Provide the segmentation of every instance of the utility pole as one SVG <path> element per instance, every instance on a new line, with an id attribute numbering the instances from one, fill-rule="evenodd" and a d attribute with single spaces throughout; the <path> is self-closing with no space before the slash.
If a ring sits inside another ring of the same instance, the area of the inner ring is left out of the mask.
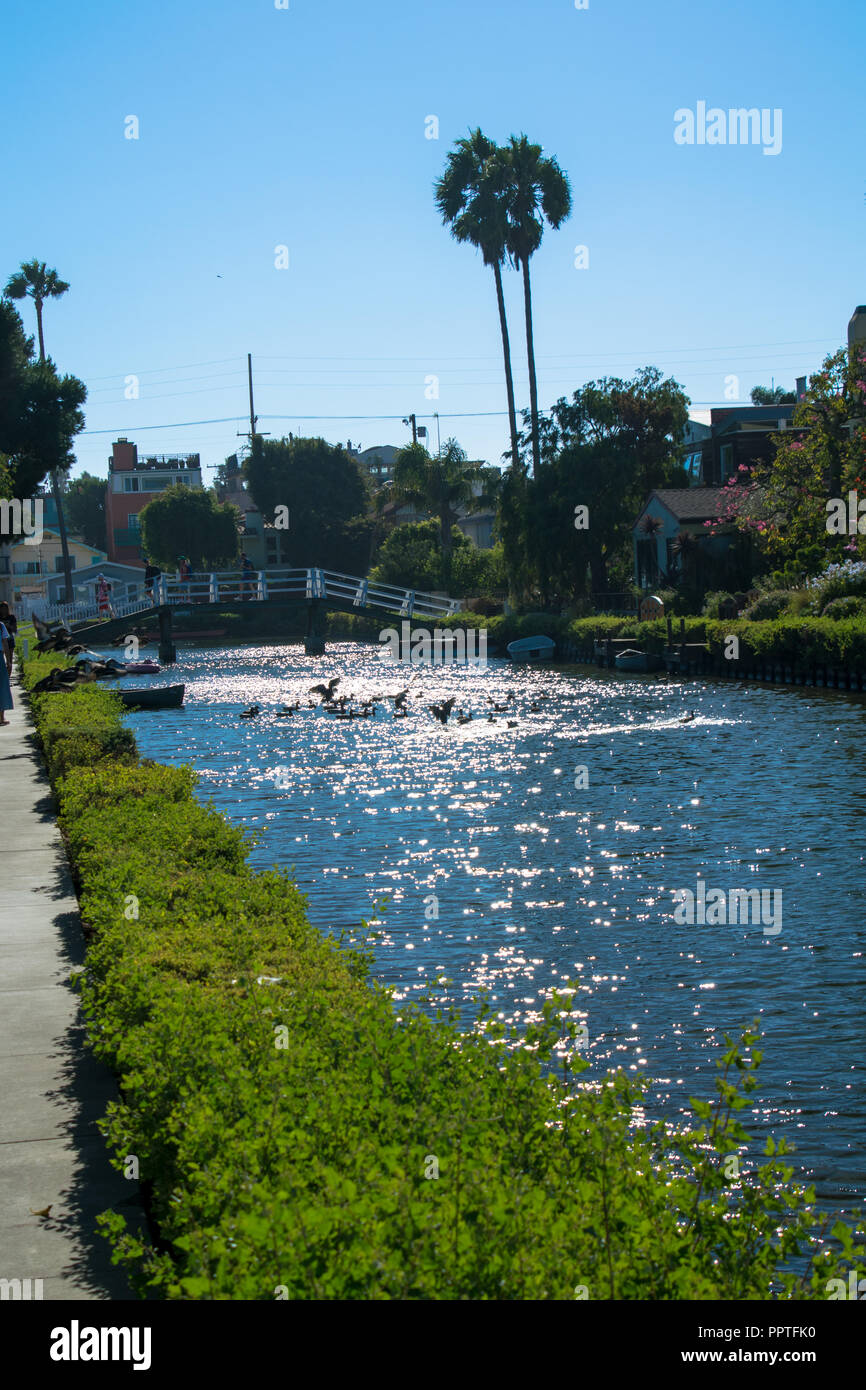
<path id="1" fill-rule="evenodd" d="M 416 414 L 411 414 L 403 420 L 404 425 L 411 425 L 413 437 L 413 445 L 417 443 L 417 431 Z"/>
<path id="2" fill-rule="evenodd" d="M 248 378 L 250 431 L 249 429 L 250 450 L 252 451 L 255 436 L 259 433 L 256 429 L 258 415 L 255 414 L 254 401 L 252 367 L 252 360 L 251 353 L 248 353 Z M 238 437 L 244 436 L 244 432 L 238 431 Z M 262 432 L 266 434 L 269 432 Z"/>
<path id="3" fill-rule="evenodd" d="M 257 419 L 254 412 L 253 380 L 252 375 L 252 362 L 251 353 L 248 353 L 248 374 L 249 396 L 250 418 L 250 433 L 251 443 L 255 430 Z"/>

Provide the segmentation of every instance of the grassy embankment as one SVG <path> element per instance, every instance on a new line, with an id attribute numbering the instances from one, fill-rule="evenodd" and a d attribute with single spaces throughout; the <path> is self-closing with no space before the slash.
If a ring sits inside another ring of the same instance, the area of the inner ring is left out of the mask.
<path id="1" fill-rule="evenodd" d="M 854 671 L 866 671 L 866 620 L 807 617 L 756 621 L 742 618 L 722 621 L 699 617 L 685 618 L 686 642 L 707 642 L 713 654 L 722 655 L 727 637 L 738 636 L 742 658 L 753 656 L 771 661 L 840 667 Z M 446 628 L 487 628 L 488 638 L 503 654 L 507 644 L 518 638 L 542 633 L 562 643 L 591 650 L 594 637 L 632 637 L 648 650 L 661 653 L 667 641 L 665 621 L 641 622 L 634 618 L 603 616 L 573 620 L 547 615 L 517 615 L 484 617 L 468 612 L 432 622 L 416 617 L 412 625 Z M 374 641 L 387 621 L 344 615 L 345 635 L 365 640 L 370 631 Z M 680 619 L 674 621 L 674 643 L 679 643 Z"/>
<path id="2" fill-rule="evenodd" d="M 826 1298 L 827 1281 L 862 1263 L 865 1252 L 837 1225 L 835 1253 L 816 1256 L 805 1277 L 781 1272 L 792 1255 L 815 1251 L 822 1228 L 771 1143 L 762 1158 L 736 1121 L 755 1083 L 758 1038 L 747 1032 L 723 1057 L 713 1099 L 695 1102 L 693 1128 L 635 1128 L 633 1107 L 645 1082 L 621 1072 L 591 1089 L 574 1085 L 582 1065 L 568 994 L 550 998 L 538 1023 L 516 1042 L 491 1015 L 466 1033 L 454 1019 L 395 1004 L 370 977 L 363 923 L 356 943 L 335 943 L 310 928 L 303 897 L 284 872 L 252 872 L 245 836 L 195 797 L 192 771 L 140 760 L 114 693 L 91 685 L 69 694 L 32 697 L 37 724 L 76 881 L 89 942 L 81 992 L 92 1045 L 119 1077 L 122 1099 L 110 1109 L 104 1127 L 117 1167 L 137 1157 L 156 1238 L 144 1243 L 116 1212 L 104 1218 L 114 1246 L 148 1296 L 171 1299 L 380 1298 L 596 1299 L 767 1298 L 772 1288 L 800 1298 Z M 57 660 L 51 656 L 26 662 L 25 679 L 30 686 Z M 735 1180 L 729 1156 L 739 1150 L 742 1174 Z"/>

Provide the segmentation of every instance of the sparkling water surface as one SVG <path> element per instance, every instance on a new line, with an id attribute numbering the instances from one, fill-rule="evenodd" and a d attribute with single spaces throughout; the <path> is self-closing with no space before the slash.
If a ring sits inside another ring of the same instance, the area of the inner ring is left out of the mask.
<path id="1" fill-rule="evenodd" d="M 797 1170 L 842 1211 L 866 1197 L 863 1156 L 866 1108 L 866 1029 L 864 1025 L 864 695 L 621 675 L 580 667 L 520 668 L 492 659 L 486 668 L 385 666 L 372 646 L 331 644 L 325 657 L 306 658 L 301 647 L 179 648 L 177 664 L 137 685 L 186 684 L 185 709 L 128 715 L 143 757 L 190 764 L 200 776 L 200 795 L 261 838 L 251 857 L 257 867 L 288 866 L 308 898 L 311 920 L 322 930 L 340 932 L 372 918 L 377 921 L 376 974 L 402 1001 L 444 976 L 439 998 L 461 1004 L 486 987 L 505 1020 L 533 1020 L 549 990 L 580 977 L 577 1009 L 587 1032 L 589 1079 L 616 1065 L 652 1076 L 654 1099 L 670 1117 L 687 1111 L 689 1095 L 709 1096 L 725 1035 L 758 1018 L 764 1035 L 760 1090 L 744 1121 L 762 1145 L 767 1132 L 795 1143 Z M 782 931 L 768 936 L 760 923 L 681 926 L 674 921 L 674 890 L 695 887 L 699 875 L 710 889 L 781 889 Z M 383 700 L 372 718 L 343 721 L 307 704 L 309 686 L 339 675 L 338 693 Z M 473 722 L 442 728 L 426 707 L 454 694 Z M 387 696 L 410 680 L 409 718 L 395 719 Z M 276 719 L 276 710 L 300 698 L 303 708 L 291 718 Z M 240 720 L 239 711 L 253 702 L 263 707 L 258 719 Z M 489 724 L 491 702 L 509 707 Z M 381 921 L 374 905 L 390 900 Z"/>

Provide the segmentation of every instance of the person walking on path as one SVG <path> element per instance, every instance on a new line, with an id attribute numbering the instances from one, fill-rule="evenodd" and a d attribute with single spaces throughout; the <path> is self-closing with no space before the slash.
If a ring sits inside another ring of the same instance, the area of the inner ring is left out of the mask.
<path id="1" fill-rule="evenodd" d="M 6 627 L 13 652 L 17 633 L 17 619 L 11 610 L 8 602 L 4 601 L 0 605 L 0 623 L 3 623 Z"/>
<path id="2" fill-rule="evenodd" d="M 0 727 L 6 727 L 10 723 L 5 716 L 5 711 L 14 708 L 12 696 L 10 678 L 12 671 L 12 643 L 9 632 L 5 624 L 0 620 L 0 648 L 2 648 L 2 659 L 0 659 Z"/>

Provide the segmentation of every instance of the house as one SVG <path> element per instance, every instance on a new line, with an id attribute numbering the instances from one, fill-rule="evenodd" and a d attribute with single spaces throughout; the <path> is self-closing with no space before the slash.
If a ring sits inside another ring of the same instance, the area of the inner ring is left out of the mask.
<path id="1" fill-rule="evenodd" d="M 105 504 L 107 545 L 109 558 L 120 563 L 142 566 L 139 514 L 159 491 L 181 482 L 191 488 L 203 488 L 200 454 L 149 455 L 139 459 L 137 446 L 122 437 L 112 444 Z"/>
<path id="2" fill-rule="evenodd" d="M 103 555 L 101 559 L 73 573 L 73 602 L 95 604 L 97 583 L 101 574 L 111 586 L 111 599 L 114 606 L 125 603 L 133 603 L 144 599 L 144 580 L 142 566 L 131 566 L 109 560 Z M 47 602 L 52 603 L 63 603 L 63 574 L 51 576 L 47 583 Z"/>
<path id="3" fill-rule="evenodd" d="M 221 503 L 228 502 L 237 508 L 242 518 L 239 533 L 240 548 L 249 558 L 256 570 L 261 570 L 278 567 L 291 567 L 290 550 L 290 530 L 280 529 L 265 524 L 264 519 L 245 485 L 237 458 L 233 455 L 226 464 L 222 480 L 216 482 L 216 494 Z"/>
<path id="4" fill-rule="evenodd" d="M 684 437 L 686 453 L 684 465 L 691 484 L 718 488 L 737 473 L 742 463 L 749 467 L 757 461 L 770 461 L 776 452 L 771 436 L 788 428 L 795 408 L 794 404 L 764 406 L 740 405 L 710 409 L 708 422 L 689 419 Z"/>
<path id="5" fill-rule="evenodd" d="M 14 606 L 28 607 L 31 602 L 46 600 L 50 589 L 61 589 L 64 581 L 62 552 L 59 533 L 55 527 L 43 523 L 42 539 L 38 545 L 28 544 L 25 538 L 7 543 L 0 548 L 0 600 L 5 600 Z M 89 546 L 71 535 L 67 539 L 74 584 L 78 572 L 92 565 L 98 566 L 107 559 L 105 552 Z"/>
<path id="6" fill-rule="evenodd" d="M 376 487 L 390 488 L 393 484 L 394 461 L 401 450 L 398 446 L 378 445 L 357 453 L 350 451 Z M 495 506 L 476 512 L 471 512 L 462 507 L 458 507 L 456 525 L 479 549 L 490 549 L 493 544 L 493 531 L 496 514 Z M 421 522 L 430 519 L 429 514 L 419 510 L 411 503 L 391 501 L 385 507 L 383 513 L 386 525 L 389 529 L 398 525 Z M 477 496 L 482 490 L 480 482 L 474 489 Z M 484 466 L 481 461 L 475 461 L 474 466 L 480 468 Z"/>
<path id="7" fill-rule="evenodd" d="M 723 502 L 724 489 L 720 487 L 687 488 L 654 490 L 645 503 L 632 529 L 635 585 L 644 589 L 670 586 L 680 574 L 681 562 L 675 548 L 680 534 L 694 536 L 704 554 L 722 562 L 737 532 L 733 525 L 720 527 L 717 535 L 708 535 L 705 523 L 718 518 Z"/>

